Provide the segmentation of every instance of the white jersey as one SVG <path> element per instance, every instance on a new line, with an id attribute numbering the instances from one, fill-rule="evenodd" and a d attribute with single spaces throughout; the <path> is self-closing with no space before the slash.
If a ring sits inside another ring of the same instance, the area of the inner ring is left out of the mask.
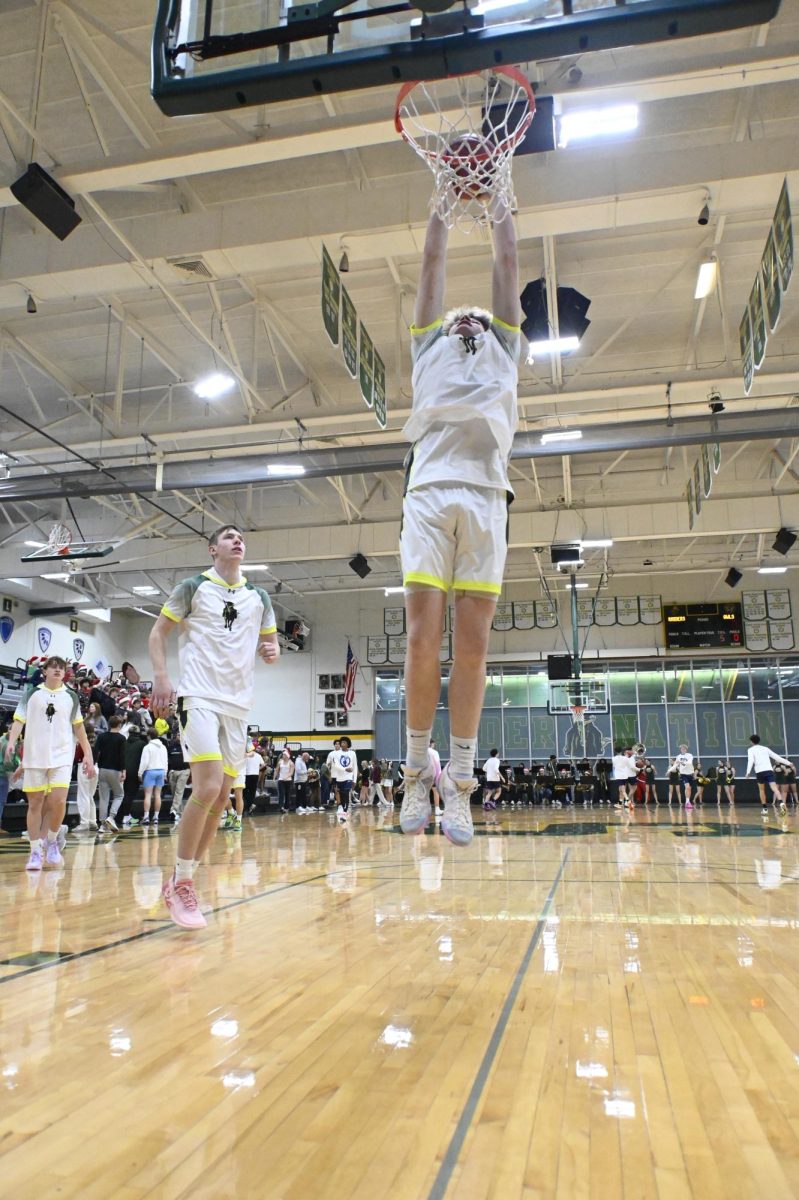
<path id="1" fill-rule="evenodd" d="M 353 749 L 345 750 L 332 751 L 327 760 L 333 779 L 340 782 L 350 780 L 355 782 L 357 775 L 357 757 Z"/>
<path id="2" fill-rule="evenodd" d="M 637 773 L 633 759 L 623 754 L 613 755 L 612 762 L 612 778 L 615 780 L 626 780 L 634 777 Z"/>
<path id="3" fill-rule="evenodd" d="M 254 751 L 249 751 L 246 756 L 245 771 L 245 775 L 258 775 L 263 765 L 263 760 L 260 754 Z"/>
<path id="4" fill-rule="evenodd" d="M 25 737 L 23 755 L 23 763 L 26 769 L 44 769 L 71 765 L 75 754 L 75 729 L 83 724 L 78 695 L 62 684 L 58 689 L 50 690 L 43 683 L 36 686 L 29 686 L 16 709 L 13 720 L 25 723 Z"/>
<path id="5" fill-rule="evenodd" d="M 412 327 L 413 375 L 413 407 L 402 433 L 414 444 L 409 457 L 408 490 L 432 483 L 458 483 L 512 492 L 508 477 L 508 462 L 518 421 L 517 404 L 519 330 L 494 319 L 489 330 L 473 337 L 444 336 L 440 319 L 424 329 Z"/>
<path id="6" fill-rule="evenodd" d="M 259 637 L 276 632 L 276 622 L 271 602 L 266 592 L 243 578 L 239 583 L 230 585 L 209 570 L 178 583 L 161 610 L 161 614 L 181 625 L 179 651 L 180 672 L 177 694 L 186 709 L 207 708 L 217 713 L 240 718 L 249 715 L 253 695 L 255 658 Z"/>
<path id="7" fill-rule="evenodd" d="M 748 751 L 747 774 L 754 770 L 755 773 L 773 770 L 774 761 L 790 767 L 789 761 L 778 755 L 768 747 L 759 744 L 750 746 Z"/>
<path id="8" fill-rule="evenodd" d="M 693 756 L 689 753 L 681 753 L 676 756 L 674 762 L 676 768 L 681 775 L 694 775 L 694 767 Z"/>
<path id="9" fill-rule="evenodd" d="M 492 783 L 497 783 L 501 782 L 500 769 L 500 761 L 497 756 L 487 758 L 483 768 L 486 776 L 486 781 Z"/>
<path id="10" fill-rule="evenodd" d="M 168 767 L 168 757 L 166 747 L 160 739 L 152 739 L 143 749 L 138 770 L 139 777 L 142 777 L 146 770 L 159 770 L 166 771 Z"/>

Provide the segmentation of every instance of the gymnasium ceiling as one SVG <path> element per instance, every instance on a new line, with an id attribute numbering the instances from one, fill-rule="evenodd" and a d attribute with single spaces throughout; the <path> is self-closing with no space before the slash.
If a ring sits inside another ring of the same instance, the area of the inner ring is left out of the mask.
<path id="1" fill-rule="evenodd" d="M 6 591 L 31 600 L 30 578 L 54 567 L 19 562 L 25 540 L 44 540 L 57 519 L 86 540 L 106 539 L 115 549 L 88 572 L 36 584 L 36 600 L 158 610 L 159 594 L 144 597 L 137 586 L 168 590 L 174 579 L 207 562 L 202 533 L 231 520 L 247 530 L 248 560 L 270 568 L 256 575 L 295 613 L 314 595 L 399 585 L 400 431 L 411 401 L 408 337 L 431 183 L 429 171 L 393 133 L 393 91 L 385 89 L 199 117 L 165 118 L 149 97 L 149 48 L 154 5 L 105 0 L 15 0 L 0 6 L 0 436 L 8 478 L 0 482 L 0 567 Z M 545 274 L 591 298 L 590 326 L 576 353 L 520 367 L 520 428 L 537 447 L 542 433 L 561 427 L 583 429 L 580 453 L 516 458 L 508 580 L 536 579 L 535 548 L 576 536 L 615 539 L 606 561 L 611 574 L 648 590 L 676 571 L 696 573 L 696 596 L 731 596 L 722 581 L 730 564 L 744 570 L 777 560 L 770 545 L 779 526 L 799 525 L 799 293 L 794 282 L 749 398 L 743 393 L 737 332 L 785 175 L 799 209 L 799 0 L 786 0 L 770 27 L 529 65 L 530 77 L 564 110 L 633 100 L 641 106 L 638 131 L 518 160 L 515 173 L 522 282 Z M 381 431 L 324 332 L 320 308 L 321 244 L 338 260 L 345 247 L 351 264 L 345 285 L 387 365 L 388 429 Z M 16 203 L 7 189 L 32 156 L 76 197 L 83 224 L 61 244 Z M 710 500 L 690 531 L 685 493 L 714 390 L 722 397 L 723 462 Z M 451 240 L 447 302 L 489 302 L 490 250 L 486 238 L 455 233 Z M 263 480 L 265 462 L 309 452 L 325 470 L 304 480 Z M 197 399 L 190 385 L 214 367 L 235 370 L 238 388 L 216 402 Z M 698 266 L 712 253 L 719 259 L 719 288 L 706 302 L 693 299 Z M 697 444 L 669 444 L 668 397 L 675 422 L 694 417 Z M 361 582 L 346 565 L 356 550 L 368 555 L 373 574 Z M 605 564 L 602 550 L 590 552 L 584 574 L 594 581 Z M 130 490 L 160 467 L 165 487 Z M 67 471 L 79 482 L 67 505 L 59 480 Z M 710 223 L 696 223 L 705 202 Z"/>

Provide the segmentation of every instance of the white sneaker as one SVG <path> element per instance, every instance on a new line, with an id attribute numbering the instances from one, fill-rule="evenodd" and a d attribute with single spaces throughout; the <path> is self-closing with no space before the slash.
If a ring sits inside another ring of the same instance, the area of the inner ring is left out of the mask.
<path id="1" fill-rule="evenodd" d="M 464 846 L 471 842 L 473 835 L 473 824 L 470 808 L 470 798 L 477 785 L 477 780 L 473 778 L 465 781 L 453 780 L 449 774 L 450 764 L 448 763 L 441 774 L 438 785 L 439 792 L 444 802 L 444 814 L 441 820 L 441 830 L 453 845 Z"/>
<path id="2" fill-rule="evenodd" d="M 428 758 L 427 768 L 419 769 L 402 768 L 405 781 L 405 788 L 400 813 L 400 827 L 403 833 L 414 835 L 422 832 L 431 819 L 430 791 L 435 776 L 432 761 Z"/>
<path id="3" fill-rule="evenodd" d="M 337 818 L 339 822 L 344 823 L 348 820 L 348 815 L 343 806 L 339 805 L 337 811 Z"/>
<path id="4" fill-rule="evenodd" d="M 68 831 L 68 827 L 66 824 L 62 824 L 58 830 L 56 842 L 60 853 L 65 848 Z M 46 861 L 50 861 L 49 857 Z"/>
<path id="5" fill-rule="evenodd" d="M 81 822 L 71 831 L 74 833 L 80 833 L 87 832 L 91 830 L 92 826 L 88 823 Z M 96 826 L 93 827 L 96 829 Z"/>
<path id="6" fill-rule="evenodd" d="M 307 811 L 305 807 L 300 807 L 296 809 L 297 814 L 304 815 L 305 815 Z"/>

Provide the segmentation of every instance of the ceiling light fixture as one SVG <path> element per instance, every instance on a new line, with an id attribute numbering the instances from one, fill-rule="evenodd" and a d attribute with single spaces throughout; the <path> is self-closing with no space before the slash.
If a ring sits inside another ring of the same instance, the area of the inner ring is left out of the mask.
<path id="1" fill-rule="evenodd" d="M 639 125 L 639 110 L 637 105 L 620 105 L 594 109 L 577 110 L 562 114 L 559 121 L 558 147 L 563 149 L 572 141 L 612 135 L 634 131 Z"/>
<path id="2" fill-rule="evenodd" d="M 401 586 L 397 587 L 386 587 L 384 590 L 384 595 L 387 596 L 394 594 L 405 594 L 405 588 Z"/>
<path id="3" fill-rule="evenodd" d="M 242 567 L 245 572 L 260 571 L 268 571 L 270 567 L 266 564 L 246 564 Z"/>
<path id="4" fill-rule="evenodd" d="M 579 338 L 575 336 L 553 338 L 528 343 L 528 353 L 526 361 L 527 365 L 533 365 L 536 356 L 540 357 L 557 353 L 562 354 L 571 352 L 579 347 Z"/>
<path id="5" fill-rule="evenodd" d="M 582 540 L 580 543 L 583 548 L 608 548 L 613 546 L 613 539 Z"/>
<path id="6" fill-rule="evenodd" d="M 47 579 L 47 580 L 64 582 L 69 580 L 70 578 L 69 574 L 63 573 L 46 573 L 39 576 L 43 579 Z"/>
<path id="7" fill-rule="evenodd" d="M 283 477 L 300 476 L 305 474 L 305 467 L 300 464 L 288 463 L 270 464 L 266 468 L 268 475 L 276 477 Z"/>
<path id="8" fill-rule="evenodd" d="M 30 540 L 25 540 L 23 544 L 26 546 L 36 548 L 44 548 L 48 544 L 45 542 Z"/>
<path id="9" fill-rule="evenodd" d="M 695 300 L 701 300 L 706 298 L 716 290 L 718 279 L 718 262 L 714 258 L 701 264 L 698 273 L 694 296 Z"/>
<path id="10" fill-rule="evenodd" d="M 132 591 L 141 595 L 154 595 L 159 594 L 160 589 L 151 585 L 140 585 L 132 587 Z"/>
<path id="11" fill-rule="evenodd" d="M 758 568 L 758 574 L 781 574 L 787 571 L 787 566 L 769 566 L 767 567 L 762 567 Z"/>
<path id="12" fill-rule="evenodd" d="M 540 440 L 541 444 L 557 442 L 572 441 L 580 440 L 583 435 L 581 430 L 562 430 L 555 432 L 542 434 Z"/>
<path id="13" fill-rule="evenodd" d="M 231 375 L 220 372 L 214 372 L 203 377 L 196 382 L 193 389 L 198 398 L 209 400 L 216 399 L 226 394 L 234 388 L 236 381 Z"/>

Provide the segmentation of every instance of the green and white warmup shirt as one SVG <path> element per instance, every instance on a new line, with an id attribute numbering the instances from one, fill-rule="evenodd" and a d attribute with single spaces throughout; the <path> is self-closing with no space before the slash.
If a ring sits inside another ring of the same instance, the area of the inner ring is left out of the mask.
<path id="1" fill-rule="evenodd" d="M 207 708 L 221 714 L 246 719 L 251 707 L 254 685 L 255 659 L 259 638 L 276 632 L 276 621 L 271 601 L 266 591 L 242 578 L 239 583 L 231 585 L 209 570 L 178 583 L 162 608 L 161 614 L 180 625 L 179 658 L 180 669 L 177 693 L 186 708 Z"/>
<path id="2" fill-rule="evenodd" d="M 413 368 L 413 408 L 402 432 L 412 443 L 407 490 L 433 483 L 487 487 L 513 494 L 508 477 L 508 462 L 518 421 L 517 397 L 520 330 L 494 318 L 488 331 L 472 337 L 444 335 L 440 318 L 425 328 L 411 327 Z"/>
<path id="3" fill-rule="evenodd" d="M 75 728 L 83 724 L 77 693 L 63 685 L 53 691 L 42 684 L 28 687 L 12 718 L 26 725 L 23 758 L 23 765 L 29 769 L 48 769 L 72 764 L 75 752 Z"/>

